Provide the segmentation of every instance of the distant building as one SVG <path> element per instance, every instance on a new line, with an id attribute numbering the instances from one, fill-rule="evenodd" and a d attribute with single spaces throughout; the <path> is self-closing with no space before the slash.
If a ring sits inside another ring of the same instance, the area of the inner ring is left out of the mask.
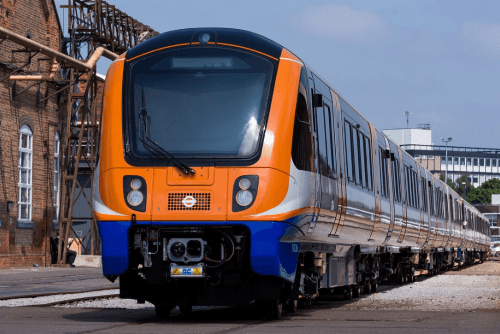
<path id="1" fill-rule="evenodd" d="M 392 129 L 384 130 L 383 133 L 400 146 L 405 145 L 420 145 L 429 146 L 433 145 L 432 140 L 432 133 L 429 124 L 423 124 L 415 128 Z"/>
<path id="2" fill-rule="evenodd" d="M 417 160 L 427 169 L 436 175 L 444 177 L 445 171 L 447 170 L 448 178 L 454 181 L 465 174 L 466 174 L 469 181 L 474 187 L 479 187 L 485 182 L 494 178 L 500 179 L 500 148 L 480 148 L 439 145 L 434 145 L 431 140 L 431 127 L 427 124 L 421 125 L 416 129 L 406 129 L 384 130 L 383 132 Z"/>
<path id="3" fill-rule="evenodd" d="M 500 243 L 500 194 L 493 194 L 492 197 L 492 205 L 475 205 L 476 208 L 481 212 L 488 218 L 490 222 L 491 236 L 491 243 Z"/>

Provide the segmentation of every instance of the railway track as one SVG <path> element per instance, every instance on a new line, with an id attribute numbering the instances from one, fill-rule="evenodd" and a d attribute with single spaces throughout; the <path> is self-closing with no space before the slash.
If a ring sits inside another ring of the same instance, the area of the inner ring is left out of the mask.
<path id="1" fill-rule="evenodd" d="M 0 307 L 5 306 L 9 307 L 38 306 L 45 307 L 71 303 L 92 300 L 100 300 L 119 296 L 119 289 L 89 289 L 89 290 L 65 293 L 43 293 L 9 297 L 5 297 L 0 300 Z"/>

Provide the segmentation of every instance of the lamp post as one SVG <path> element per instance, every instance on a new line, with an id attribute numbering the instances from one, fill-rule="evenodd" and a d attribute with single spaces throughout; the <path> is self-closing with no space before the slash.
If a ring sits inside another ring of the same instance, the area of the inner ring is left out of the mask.
<path id="1" fill-rule="evenodd" d="M 462 184 L 464 187 L 464 199 L 466 199 L 466 193 L 467 189 L 466 186 L 466 182 L 462 182 Z"/>
<path id="2" fill-rule="evenodd" d="M 451 142 L 452 140 L 452 138 L 450 137 L 445 140 L 444 138 L 441 138 L 442 142 L 445 142 L 446 146 L 445 153 L 446 166 L 445 173 L 445 184 L 447 184 L 447 173 L 448 165 L 447 152 L 447 148 L 448 142 Z"/>
<path id="3" fill-rule="evenodd" d="M 412 113 L 408 111 L 405 111 L 404 114 L 405 115 L 407 116 L 407 130 L 409 127 L 409 116 L 413 114 Z"/>

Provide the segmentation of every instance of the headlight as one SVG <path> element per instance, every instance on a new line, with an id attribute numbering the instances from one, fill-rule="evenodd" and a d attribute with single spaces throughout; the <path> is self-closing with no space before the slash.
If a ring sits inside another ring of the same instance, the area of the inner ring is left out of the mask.
<path id="1" fill-rule="evenodd" d="M 129 208 L 135 211 L 142 212 L 146 212 L 147 196 L 148 192 L 146 180 L 142 176 L 136 175 L 124 175 L 123 178 L 123 200 Z"/>
<path id="2" fill-rule="evenodd" d="M 251 202 L 252 204 L 253 197 L 252 193 L 250 191 L 246 190 L 242 190 L 237 193 L 236 198 L 237 203 L 242 206 L 248 206 Z"/>
<path id="3" fill-rule="evenodd" d="M 244 178 L 240 180 L 239 185 L 242 190 L 248 190 L 246 189 L 250 188 L 251 184 L 250 180 L 246 179 L 248 178 Z"/>
<path id="4" fill-rule="evenodd" d="M 142 185 L 142 181 L 139 179 L 133 179 L 131 182 L 131 188 L 135 190 L 138 190 Z"/>
<path id="5" fill-rule="evenodd" d="M 239 177 L 234 181 L 233 188 L 232 212 L 238 212 L 246 210 L 251 207 L 256 200 L 258 188 L 259 180 L 259 175 L 244 175 Z"/>
<path id="6" fill-rule="evenodd" d="M 127 199 L 130 205 L 134 206 L 138 206 L 139 205 L 143 202 L 144 198 L 144 196 L 142 192 L 137 190 L 134 190 L 128 193 Z"/>

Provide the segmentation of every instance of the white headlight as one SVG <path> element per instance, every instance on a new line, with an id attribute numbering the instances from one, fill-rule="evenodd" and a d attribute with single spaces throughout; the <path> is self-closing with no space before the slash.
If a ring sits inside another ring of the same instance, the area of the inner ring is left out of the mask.
<path id="1" fill-rule="evenodd" d="M 251 184 L 250 180 L 249 180 L 245 178 L 244 178 L 239 181 L 239 185 L 241 189 L 246 190 L 251 186 Z"/>
<path id="2" fill-rule="evenodd" d="M 131 182 L 131 188 L 135 190 L 138 190 L 142 185 L 142 181 L 139 179 L 133 179 Z"/>
<path id="3" fill-rule="evenodd" d="M 130 205 L 134 206 L 138 206 L 139 205 L 143 202 L 144 198 L 144 196 L 142 192 L 137 190 L 133 190 L 128 194 L 127 199 Z"/>
<path id="4" fill-rule="evenodd" d="M 252 194 L 250 191 L 246 190 L 242 190 L 237 193 L 236 198 L 237 203 L 241 206 L 247 206 L 252 202 L 253 198 Z"/>

